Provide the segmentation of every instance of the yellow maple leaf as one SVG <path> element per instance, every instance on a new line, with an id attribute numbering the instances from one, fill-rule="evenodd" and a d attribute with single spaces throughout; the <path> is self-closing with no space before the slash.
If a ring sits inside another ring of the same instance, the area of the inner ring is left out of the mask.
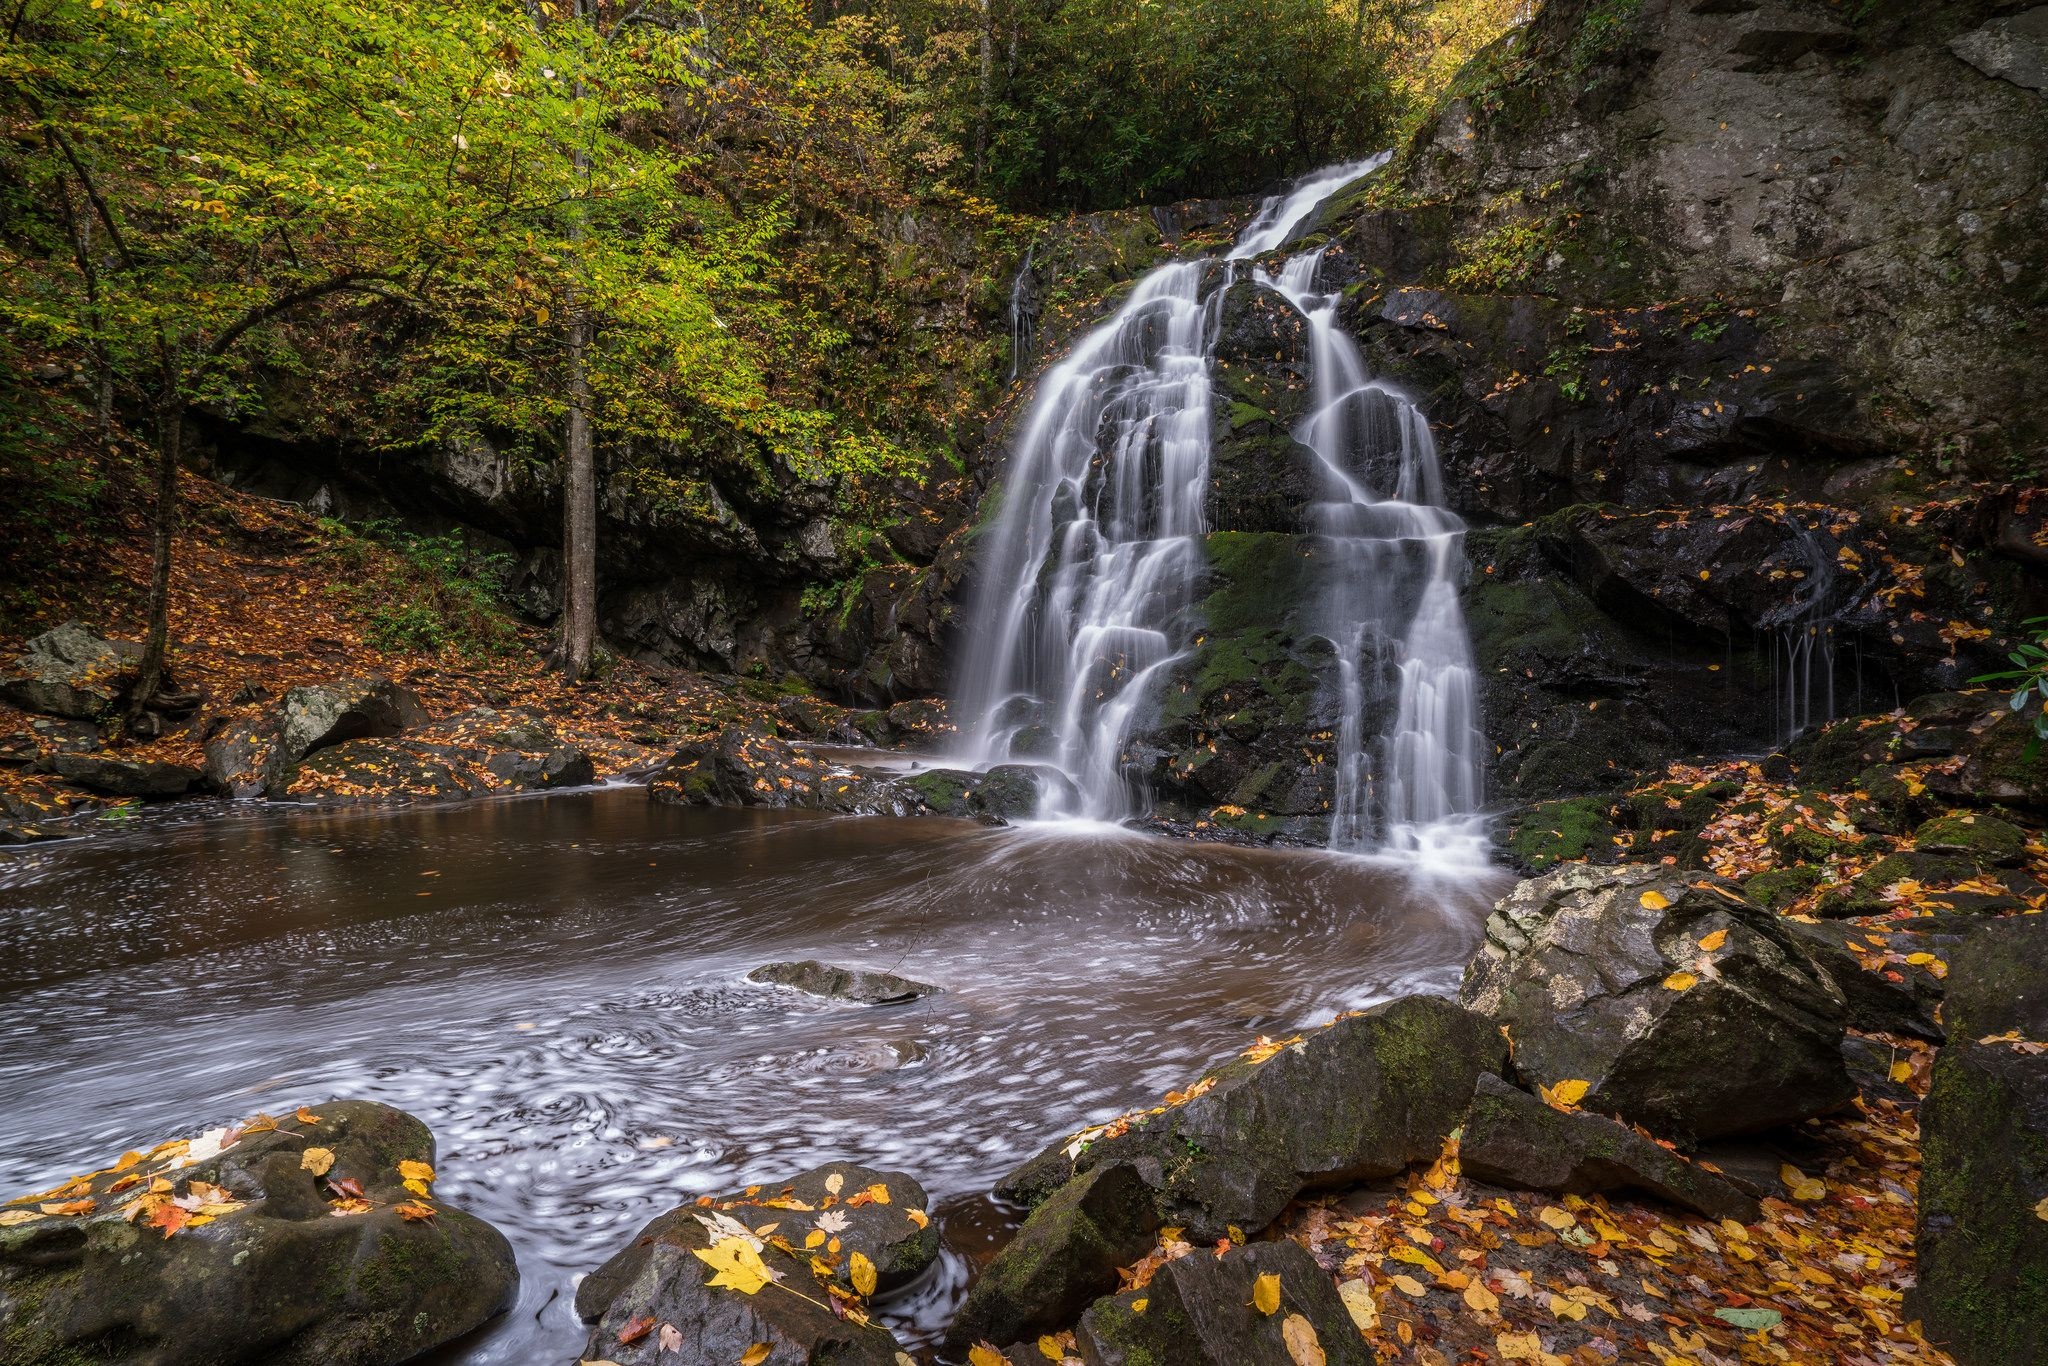
<path id="1" fill-rule="evenodd" d="M 758 1253 L 746 1239 L 736 1236 L 719 1239 L 706 1249 L 692 1249 L 694 1255 L 712 1267 L 716 1273 L 707 1281 L 707 1285 L 731 1288 L 748 1295 L 754 1295 L 774 1278 Z"/>
<path id="2" fill-rule="evenodd" d="M 1294 1366 L 1327 1366 L 1327 1358 L 1312 1324 L 1301 1313 L 1288 1314 L 1282 1325 L 1282 1341 Z"/>
<path id="3" fill-rule="evenodd" d="M 990 1343 L 980 1342 L 972 1347 L 968 1355 L 970 1366 L 1008 1366 L 1008 1361 L 1002 1352 Z"/>
<path id="4" fill-rule="evenodd" d="M 1688 971 L 1678 971 L 1672 973 L 1663 979 L 1662 986 L 1676 992 L 1682 992 L 1689 989 L 1696 984 L 1699 979 L 1696 974 Z"/>
<path id="5" fill-rule="evenodd" d="M 1590 1082 L 1582 1079 L 1566 1079 L 1547 1089 L 1546 1098 L 1561 1106 L 1569 1107 L 1578 1105 L 1584 1099 L 1590 1088 Z"/>
<path id="6" fill-rule="evenodd" d="M 866 1188 L 866 1195 L 875 1203 L 886 1205 L 891 1203 L 891 1198 L 889 1190 L 884 1184 L 876 1183 Z"/>
<path id="7" fill-rule="evenodd" d="M 309 1147 L 302 1152 L 300 1167 L 318 1177 L 326 1175 L 333 1167 L 336 1155 L 329 1149 L 322 1147 Z"/>
<path id="8" fill-rule="evenodd" d="M 1269 1272 L 1260 1274 L 1255 1280 L 1252 1296 L 1252 1304 L 1263 1315 L 1270 1316 L 1279 1310 L 1281 1299 L 1281 1282 L 1278 1274 Z"/>
<path id="9" fill-rule="evenodd" d="M 1726 942 L 1728 935 L 1728 930 L 1725 928 L 1714 931 L 1698 940 L 1698 945 L 1701 950 L 1707 952 L 1713 952 L 1719 950 Z"/>
<path id="10" fill-rule="evenodd" d="M 849 1275 L 852 1285 L 860 1294 L 867 1296 L 873 1294 L 877 1283 L 877 1269 L 867 1256 L 857 1250 L 851 1253 L 849 1261 Z"/>

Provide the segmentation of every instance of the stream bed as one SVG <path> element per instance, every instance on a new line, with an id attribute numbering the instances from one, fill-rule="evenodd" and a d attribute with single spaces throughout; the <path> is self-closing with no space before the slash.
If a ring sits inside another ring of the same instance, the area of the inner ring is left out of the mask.
<path id="1" fill-rule="evenodd" d="M 663 1208 L 839 1158 L 910 1173 L 939 1206 L 949 1248 L 936 1272 L 882 1311 L 907 1343 L 928 1343 L 959 1296 L 968 1263 L 1003 1226 L 981 1194 L 994 1178 L 1055 1136 L 1184 1086 L 1210 1058 L 1349 1009 L 1415 990 L 1450 991 L 1504 876 L 1473 871 L 1450 877 L 1353 856 L 1202 845 L 1071 824 L 990 829 L 955 821 L 683 809 L 652 804 L 640 788 L 618 787 L 433 809 L 343 812 L 267 809 L 147 814 L 116 833 L 0 855 L 0 1191 L 33 1191 L 161 1139 L 334 1096 L 374 1099 L 416 1114 L 436 1132 L 443 1196 L 500 1227 L 518 1251 L 520 1303 L 503 1321 L 436 1359 L 464 1363 L 570 1363 L 585 1337 L 570 1308 L 574 1284 Z M 806 957 L 897 972 L 945 989 L 908 1007 L 846 1007 L 743 981 L 760 963 Z"/>

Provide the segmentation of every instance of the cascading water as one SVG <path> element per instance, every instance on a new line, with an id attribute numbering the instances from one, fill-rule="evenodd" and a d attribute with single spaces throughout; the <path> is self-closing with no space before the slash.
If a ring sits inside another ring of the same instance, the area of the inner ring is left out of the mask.
<path id="1" fill-rule="evenodd" d="M 1033 271 L 1035 250 L 1035 243 L 1029 247 L 1012 283 L 1009 304 L 1012 361 L 1009 379 L 1013 382 L 1018 379 L 1029 360 L 1036 335 L 1037 304 L 1034 295 Z"/>
<path id="2" fill-rule="evenodd" d="M 1252 260 L 1286 244 L 1332 194 L 1383 164 L 1384 156 L 1324 170 L 1264 204 L 1224 259 L 1171 262 L 1144 276 L 1123 306 L 1045 375 L 1016 446 L 980 556 L 981 585 L 957 705 L 968 762 L 984 766 L 1019 758 L 1051 762 L 1072 781 L 1046 790 L 1041 815 L 1113 820 L 1142 812 L 1147 794 L 1126 753 L 1167 672 L 1190 644 L 1180 633 L 1201 572 L 1211 428 L 1210 375 L 1223 296 Z M 1475 685 L 1456 591 L 1463 566 L 1461 522 L 1443 506 L 1434 442 L 1417 408 L 1392 389 L 1369 379 L 1357 348 L 1336 323 L 1336 298 L 1315 293 L 1321 252 L 1298 255 L 1259 279 L 1308 319 L 1313 364 L 1311 412 L 1295 436 L 1321 463 L 1321 490 L 1312 510 L 1323 574 L 1319 627 L 1335 647 L 1341 710 L 1332 811 L 1332 848 L 1481 856 L 1473 817 L 1481 797 Z M 1383 738 L 1366 734 L 1372 700 L 1391 693 L 1394 707 Z"/>

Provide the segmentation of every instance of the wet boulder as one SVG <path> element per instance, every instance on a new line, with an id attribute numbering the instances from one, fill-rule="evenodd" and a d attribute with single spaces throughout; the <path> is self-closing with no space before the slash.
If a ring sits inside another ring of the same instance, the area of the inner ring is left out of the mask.
<path id="1" fill-rule="evenodd" d="M 801 1250 L 811 1230 L 838 1226 L 853 1197 L 849 1167 L 841 1167 L 841 1186 L 830 1207 L 799 1211 L 790 1205 L 812 1203 L 776 1196 L 715 1207 L 687 1206 L 659 1217 L 641 1230 L 631 1245 L 586 1279 L 576 1298 L 577 1312 L 593 1325 L 582 1359 L 634 1366 L 730 1366 L 764 1343 L 769 1349 L 766 1361 L 817 1366 L 897 1366 L 900 1348 L 892 1334 L 865 1321 L 862 1290 L 845 1288 L 854 1278 L 855 1254 L 870 1260 L 848 1230 L 837 1233 L 842 1251 Z M 930 1229 L 909 1216 L 912 1209 L 923 1215 L 921 1189 L 914 1203 L 907 1199 L 885 1205 L 920 1240 Z M 832 1169 L 820 1169 L 819 1182 L 830 1182 Z M 775 1224 L 765 1239 L 752 1230 Z"/>
<path id="2" fill-rule="evenodd" d="M 135 1154 L 47 1193 L 0 1207 L 0 1338 L 10 1362 L 188 1366 L 261 1362 L 278 1366 L 379 1366 L 408 1361 L 477 1328 L 509 1307 L 518 1281 L 512 1250 L 498 1231 L 433 1195 L 435 1144 L 426 1126 L 399 1111 L 369 1102 L 329 1101 L 276 1121 L 261 1118 Z"/>
<path id="3" fill-rule="evenodd" d="M 1653 1142 L 1615 1120 L 1582 1111 L 1561 1111 L 1491 1075 L 1481 1078 L 1463 1127 L 1459 1151 L 1460 1168 L 1467 1177 L 1499 1186 L 1580 1195 L 1626 1190 L 1645 1193 L 1710 1218 L 1752 1222 L 1760 1213 L 1757 1202 L 1720 1177 Z"/>
<path id="4" fill-rule="evenodd" d="M 1915 849 L 1928 853 L 1957 855 L 1994 866 L 2018 865 L 2024 857 L 2027 840 L 2025 832 L 2012 823 L 1988 815 L 1965 812 L 1931 819 L 1917 828 L 1913 835 Z"/>
<path id="5" fill-rule="evenodd" d="M 929 1199 L 922 1186 L 907 1174 L 879 1171 L 847 1162 L 809 1169 L 783 1184 L 751 1188 L 751 1193 L 718 1203 L 714 1208 L 754 1230 L 773 1223 L 776 1242 L 811 1255 L 805 1246 L 813 1230 L 822 1233 L 821 1244 L 837 1238 L 841 1251 L 824 1253 L 832 1280 L 844 1290 L 860 1291 L 853 1277 L 853 1253 L 859 1253 L 875 1271 L 872 1293 L 886 1294 L 912 1282 L 930 1266 L 938 1254 L 938 1230 L 928 1216 Z M 643 1226 L 630 1243 L 580 1283 L 574 1304 L 581 1319 L 593 1323 L 644 1273 L 658 1242 L 680 1236 L 692 1242 L 703 1229 L 703 1206 L 687 1205 L 663 1213 Z"/>
<path id="6" fill-rule="evenodd" d="M 866 1005 L 888 1005 L 905 1003 L 937 993 L 938 988 L 890 973 L 839 967 L 811 960 L 767 964 L 748 973 L 749 981 L 794 989 L 814 996 Z"/>
<path id="7" fill-rule="evenodd" d="M 923 808 L 921 800 L 892 775 L 845 767 L 800 750 L 775 737 L 732 725 L 718 734 L 684 743 L 652 777 L 647 787 L 651 801 L 682 806 L 718 806 L 821 809 L 846 814 L 911 814 Z"/>
<path id="8" fill-rule="evenodd" d="M 33 637 L 12 667 L 0 675 L 0 699 L 27 711 L 82 720 L 95 720 L 112 715 L 121 705 L 134 683 L 142 649 L 134 642 L 108 640 L 75 620 Z"/>
<path id="9" fill-rule="evenodd" d="M 1908 1299 L 1909 1313 L 1922 1320 L 1927 1337 L 1972 1366 L 2016 1366 L 2037 1361 L 2048 1330 L 2048 1191 L 2048 1042 L 2048 923 L 2034 917 L 2004 922 L 1970 938 L 1951 959 L 1947 1010 L 1951 1041 L 1936 1054 L 1930 1090 L 1920 1110 L 1923 1168 L 1916 1208 L 1917 1285 Z"/>
<path id="10" fill-rule="evenodd" d="M 1292 1040 L 1267 1056 L 1239 1057 L 1209 1072 L 1158 1113 L 1139 1113 L 1062 1140 L 1005 1177 L 995 1190 L 1003 1198 L 1034 1206 L 1073 1177 L 1109 1162 L 1133 1163 L 1156 1189 L 1155 1203 L 1164 1223 L 1184 1227 L 1193 1243 L 1214 1242 L 1235 1227 L 1248 1234 L 1266 1226 L 1299 1191 L 1394 1175 L 1414 1162 L 1435 1157 L 1466 1111 L 1478 1076 L 1506 1068 L 1507 1045 L 1489 1022 L 1440 997 L 1411 996 L 1388 1002 Z"/>
<path id="11" fill-rule="evenodd" d="M 429 719 L 423 706 L 411 691 L 383 677 L 369 676 L 293 688 L 259 715 L 232 720 L 204 745 L 206 785 L 223 795 L 238 798 L 282 795 L 297 764 L 321 750 L 357 739 L 394 736 Z"/>
<path id="12" fill-rule="evenodd" d="M 1844 994 L 1847 1027 L 1865 1032 L 1897 1034 L 1938 1043 L 1945 1037 L 1937 1017 L 1943 997 L 1943 981 L 1921 965 L 1902 963 L 1895 967 L 1881 959 L 1877 968 L 1865 967 L 1864 956 L 1873 952 L 1865 945 L 1886 940 L 1883 931 L 1866 930 L 1833 921 L 1811 922 L 1780 920 L 1781 926 L 1802 945 L 1812 963 L 1827 975 Z M 1745 896 L 1750 892 L 1754 877 L 1744 883 Z M 1918 946 L 1911 946 L 1906 952 L 1918 952 Z"/>
<path id="13" fill-rule="evenodd" d="M 1548 1085 L 1570 1080 L 1586 1081 L 1585 1109 L 1618 1116 L 1681 1141 L 1758 1131 L 1827 1113 L 1855 1095 L 1841 1055 L 1847 1007 L 1840 988 L 1816 966 L 1778 918 L 1756 908 L 1720 881 L 1658 865 L 1602 869 L 1574 866 L 1522 883 L 1499 903 L 1487 922 L 1485 943 L 1467 968 L 1460 996 L 1465 1005 L 1509 1031 L 1519 1076 Z"/>
<path id="14" fill-rule="evenodd" d="M 49 758 L 48 768 L 55 775 L 74 785 L 102 795 L 157 800 L 179 797 L 199 786 L 203 778 L 201 771 L 193 766 L 164 762 L 122 759 L 103 754 L 58 753 Z"/>
<path id="15" fill-rule="evenodd" d="M 1014 763 L 995 766 L 981 772 L 939 768 L 913 773 L 900 779 L 900 786 L 917 797 L 924 808 L 937 815 L 976 820 L 998 826 L 1037 815 L 1044 794 L 1071 795 L 1073 788 L 1071 780 L 1058 770 L 1047 765 Z"/>
<path id="16" fill-rule="evenodd" d="M 980 1340 L 1006 1344 L 1068 1327 L 1093 1300 L 1118 1288 L 1118 1269 L 1140 1258 L 1150 1247 L 1160 1222 L 1148 1184 L 1135 1166 L 1124 1161 L 1098 1165 L 1067 1183 L 1033 1210 L 1014 1236 L 974 1281 L 948 1332 L 948 1346 L 961 1353 Z"/>
<path id="17" fill-rule="evenodd" d="M 1146 1288 L 1100 1300 L 1084 1314 L 1075 1332 L 1087 1360 L 1102 1366 L 1242 1366 L 1321 1359 L 1329 1366 L 1364 1366 L 1375 1359 L 1337 1294 L 1331 1280 L 1305 1248 L 1288 1240 L 1237 1247 L 1219 1257 L 1201 1251 L 1161 1265 Z M 1269 1315 L 1253 1302 L 1257 1283 L 1264 1274 L 1279 1277 L 1279 1307 Z M 1289 1344 L 1312 1344 L 1321 1357 Z"/>
<path id="18" fill-rule="evenodd" d="M 595 780 L 595 765 L 587 750 L 559 735 L 545 719 L 531 709 L 496 710 L 480 706 L 389 738 L 351 740 L 318 751 L 289 771 L 279 795 L 302 801 L 433 801 L 588 785 Z"/>

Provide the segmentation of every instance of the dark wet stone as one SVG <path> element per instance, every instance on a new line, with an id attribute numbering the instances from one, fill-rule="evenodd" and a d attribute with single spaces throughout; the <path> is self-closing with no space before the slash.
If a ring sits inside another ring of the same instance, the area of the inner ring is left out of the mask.
<path id="1" fill-rule="evenodd" d="M 415 694 L 386 678 L 368 676 L 293 688 L 257 716 L 232 721 L 204 745 L 206 783 L 212 790 L 231 797 L 281 796 L 293 780 L 292 768 L 315 753 L 354 740 L 394 736 L 429 719 Z"/>
<path id="2" fill-rule="evenodd" d="M 1200 1251 L 1164 1264 L 1146 1288 L 1100 1300 L 1084 1314 L 1075 1332 L 1087 1361 L 1104 1366 L 1277 1366 L 1294 1361 L 1282 1333 L 1295 1315 L 1306 1321 L 1329 1366 L 1367 1366 L 1374 1358 L 1338 1297 L 1331 1280 L 1304 1247 L 1287 1240 L 1237 1247 L 1219 1257 Z M 1272 1315 L 1263 1314 L 1252 1304 L 1254 1284 L 1263 1273 L 1280 1277 L 1280 1308 Z"/>
<path id="3" fill-rule="evenodd" d="M 1892 1033 L 1939 1043 L 1945 1036 L 1937 1016 L 1944 994 L 1942 980 L 1911 965 L 1874 971 L 1866 968 L 1849 944 L 1873 932 L 1835 922 L 1780 921 L 1783 928 L 1801 944 L 1810 959 L 1844 994 L 1847 1027 L 1871 1033 Z M 1890 971 L 1898 980 L 1885 976 Z"/>
<path id="4" fill-rule="evenodd" d="M 1582 1195 L 1620 1190 L 1641 1191 L 1713 1219 L 1755 1220 L 1760 1212 L 1757 1202 L 1720 1178 L 1611 1119 L 1593 1113 L 1561 1111 L 1493 1076 L 1481 1076 L 1463 1127 L 1459 1151 L 1460 1168 L 1468 1177 L 1504 1187 Z"/>
<path id="5" fill-rule="evenodd" d="M 27 711 L 83 720 L 95 720 L 111 715 L 120 705 L 133 685 L 142 647 L 133 642 L 108 640 L 74 620 L 32 638 L 12 668 L 0 677 L 0 698 Z"/>
<path id="6" fill-rule="evenodd" d="M 1506 1044 L 1488 1022 L 1441 998 L 1414 996 L 1387 1003 L 1313 1031 L 1263 1062 L 1235 1059 L 1213 1070 L 1192 1088 L 1205 1091 L 1161 1114 L 1135 1116 L 1123 1131 L 1097 1129 L 1055 1144 L 1004 1178 L 995 1193 L 1014 1202 L 1036 1205 L 1073 1176 L 1109 1162 L 1132 1162 L 1158 1191 L 1156 1203 L 1163 1222 L 1185 1228 L 1194 1243 L 1215 1242 L 1234 1226 L 1246 1234 L 1264 1228 L 1298 1192 L 1391 1175 L 1418 1161 L 1434 1158 L 1465 1112 L 1478 1076 L 1506 1068 Z"/>
<path id="7" fill-rule="evenodd" d="M 117 1174 L 103 1171 L 90 1185 L 98 1207 L 90 1216 L 49 1218 L 0 1229 L 0 1338 L 7 1360 L 29 1366 L 208 1366 L 223 1361 L 275 1363 L 279 1366 L 378 1366 L 409 1361 L 480 1326 L 510 1306 L 518 1279 L 512 1249 L 494 1228 L 430 1195 L 423 1198 L 403 1185 L 400 1162 L 434 1162 L 434 1142 L 425 1126 L 401 1112 L 369 1102 L 331 1101 L 312 1105 L 316 1123 L 286 1118 L 275 1131 L 249 1134 L 214 1156 L 178 1169 L 144 1161 L 130 1171 L 162 1175 L 188 1196 L 193 1180 L 219 1186 L 244 1207 L 169 1236 L 119 1213 L 146 1185 L 110 1191 Z M 332 1181 L 358 1182 L 372 1208 L 336 1218 Z M 334 1154 L 325 1181 L 302 1165 L 302 1154 L 317 1146 Z M 398 1212 L 400 1206 L 432 1207 L 433 1218 L 409 1220 Z"/>
<path id="8" fill-rule="evenodd" d="M 53 773 L 76 786 L 108 796 L 166 799 L 182 796 L 200 785 L 203 775 L 199 769 L 186 765 L 159 762 L 123 760 L 102 755 L 60 753 L 51 757 L 47 766 Z"/>
<path id="9" fill-rule="evenodd" d="M 352 740 L 320 750 L 292 769 L 281 793 L 295 800 L 369 802 L 453 800 L 469 797 L 587 785 L 595 780 L 595 764 L 587 751 L 564 740 L 540 714 L 529 709 L 498 710 L 479 707 L 389 737 Z"/>
<path id="10" fill-rule="evenodd" d="M 904 1173 L 879 1171 L 846 1162 L 809 1169 L 784 1184 L 765 1186 L 720 1204 L 720 1209 L 752 1229 L 775 1223 L 774 1237 L 794 1249 L 802 1249 L 814 1228 L 841 1242 L 841 1253 L 830 1257 L 833 1281 L 850 1290 L 850 1254 L 858 1251 L 877 1269 L 876 1293 L 885 1295 L 917 1279 L 938 1255 L 938 1227 L 929 1217 L 929 1198 L 920 1184 Z M 642 1227 L 630 1244 L 581 1281 L 574 1302 L 580 1318 L 593 1322 L 644 1272 L 656 1243 L 682 1230 L 701 1229 L 702 1206 L 685 1205 L 661 1214 Z M 888 1192 L 887 1201 L 871 1198 L 876 1185 Z"/>
<path id="11" fill-rule="evenodd" d="M 1840 1053 L 1847 1008 L 1840 988 L 1816 967 L 1780 919 L 1751 905 L 1720 881 L 1655 865 L 1601 870 L 1579 865 L 1524 882 L 1500 902 L 1486 924 L 1486 942 L 1466 971 L 1461 1001 L 1511 1032 L 1518 1075 L 1548 1085 L 1571 1079 L 1590 1082 L 1584 1108 L 1624 1118 L 1681 1141 L 1763 1130 L 1828 1112 L 1855 1094 Z M 1700 942 L 1718 934 L 1717 947 L 1703 950 Z"/>
<path id="12" fill-rule="evenodd" d="M 946 1341 L 955 1351 L 964 1351 L 978 1341 L 1010 1342 L 1066 1328 L 1096 1298 L 1117 1289 L 1118 1268 L 1136 1260 L 1149 1249 L 1160 1223 L 1149 1186 L 1133 1164 L 1113 1161 L 1074 1178 L 1033 1210 L 1012 1239 L 976 1279 L 949 1329 Z"/>
<path id="13" fill-rule="evenodd" d="M 811 960 L 767 964 L 747 974 L 750 981 L 787 987 L 817 996 L 868 1005 L 887 1005 L 904 1003 L 937 993 L 938 988 L 889 973 L 839 967 Z"/>

